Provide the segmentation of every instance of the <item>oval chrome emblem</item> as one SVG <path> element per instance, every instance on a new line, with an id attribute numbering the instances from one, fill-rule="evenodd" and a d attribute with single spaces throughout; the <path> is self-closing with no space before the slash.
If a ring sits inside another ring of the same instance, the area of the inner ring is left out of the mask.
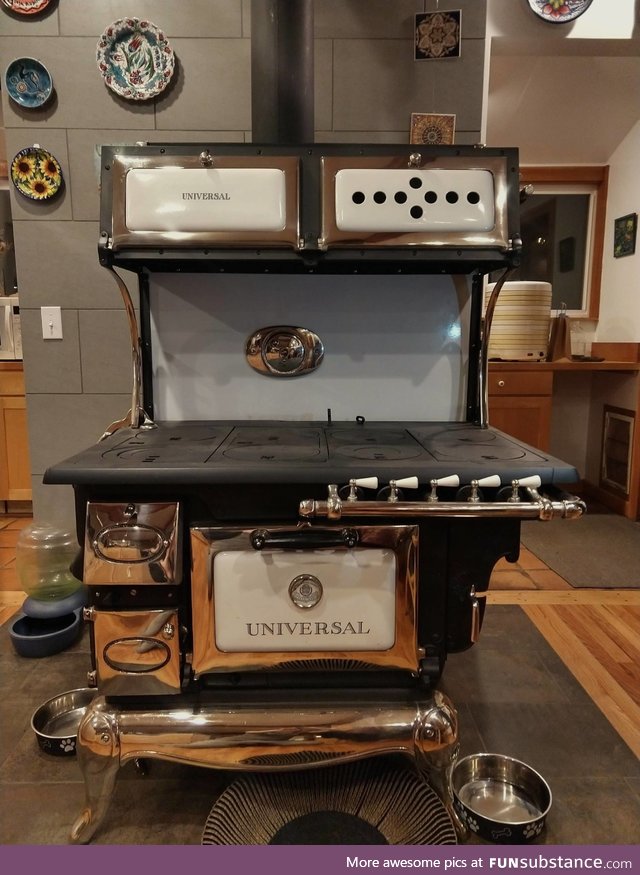
<path id="1" fill-rule="evenodd" d="M 323 588 L 319 579 L 313 575 L 307 574 L 302 574 L 295 577 L 291 582 L 289 586 L 289 596 L 294 604 L 301 608 L 311 608 L 318 604 L 322 597 L 323 593 Z"/>

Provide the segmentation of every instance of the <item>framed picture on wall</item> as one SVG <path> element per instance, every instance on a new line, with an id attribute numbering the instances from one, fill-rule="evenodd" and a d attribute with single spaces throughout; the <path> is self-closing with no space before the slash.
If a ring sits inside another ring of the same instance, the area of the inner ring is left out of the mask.
<path id="1" fill-rule="evenodd" d="M 417 113 L 411 113 L 410 144 L 437 145 L 452 145 L 454 141 L 456 114 Z"/>
<path id="2" fill-rule="evenodd" d="M 635 254 L 638 213 L 632 213 L 614 220 L 614 258 Z"/>
<path id="3" fill-rule="evenodd" d="M 415 15 L 415 26 L 414 57 L 415 61 L 428 60 L 435 60 L 447 58 L 459 58 L 461 53 L 461 10 L 427 12 Z"/>

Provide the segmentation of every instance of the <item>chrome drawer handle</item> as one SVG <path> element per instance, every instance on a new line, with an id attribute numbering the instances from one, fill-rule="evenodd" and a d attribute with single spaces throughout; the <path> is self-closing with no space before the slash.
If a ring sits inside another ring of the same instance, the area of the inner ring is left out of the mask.
<path id="1" fill-rule="evenodd" d="M 262 550 L 266 548 L 281 549 L 314 549 L 336 547 L 343 547 L 352 548 L 357 544 L 359 539 L 358 533 L 355 529 L 345 528 L 340 530 L 330 531 L 324 530 L 312 531 L 274 532 L 264 529 L 258 529 L 253 531 L 250 536 L 250 543 L 255 550 Z"/>
<path id="2" fill-rule="evenodd" d="M 169 542 L 162 531 L 150 525 L 134 523 L 115 523 L 104 528 L 96 535 L 92 543 L 96 556 L 105 561 L 118 564 L 150 563 L 159 560 L 164 554 L 169 546 Z"/>

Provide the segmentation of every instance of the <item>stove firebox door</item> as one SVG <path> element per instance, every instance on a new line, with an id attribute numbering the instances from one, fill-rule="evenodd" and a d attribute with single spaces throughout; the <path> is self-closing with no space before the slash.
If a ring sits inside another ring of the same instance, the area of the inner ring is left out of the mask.
<path id="1" fill-rule="evenodd" d="M 265 529 L 191 528 L 192 561 L 193 669 L 196 677 L 209 672 L 276 669 L 383 668 L 418 672 L 419 662 L 416 627 L 416 578 L 418 527 L 417 526 L 354 526 L 345 533 L 338 528 L 308 526 L 295 528 L 275 526 Z"/>
<path id="2" fill-rule="evenodd" d="M 94 624 L 94 648 L 96 661 L 98 685 L 101 693 L 108 695 L 154 695 L 180 693 L 181 678 L 178 616 L 176 610 L 159 610 L 115 612 L 91 610 L 85 613 Z"/>

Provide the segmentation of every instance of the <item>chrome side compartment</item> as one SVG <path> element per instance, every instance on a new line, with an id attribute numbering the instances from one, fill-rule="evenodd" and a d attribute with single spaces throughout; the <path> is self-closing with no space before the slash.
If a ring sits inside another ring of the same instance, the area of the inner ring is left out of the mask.
<path id="1" fill-rule="evenodd" d="M 180 583 L 182 578 L 179 519 L 180 509 L 178 502 L 159 503 L 87 502 L 84 553 L 84 582 L 88 585 L 108 584 L 118 586 L 170 584 Z"/>
<path id="2" fill-rule="evenodd" d="M 97 671 L 97 683 L 101 693 L 109 695 L 142 695 L 179 693 L 181 676 L 178 616 L 174 609 L 120 612 L 100 611 L 90 608 L 84 611 L 85 619 L 93 622 L 93 640 Z"/>

